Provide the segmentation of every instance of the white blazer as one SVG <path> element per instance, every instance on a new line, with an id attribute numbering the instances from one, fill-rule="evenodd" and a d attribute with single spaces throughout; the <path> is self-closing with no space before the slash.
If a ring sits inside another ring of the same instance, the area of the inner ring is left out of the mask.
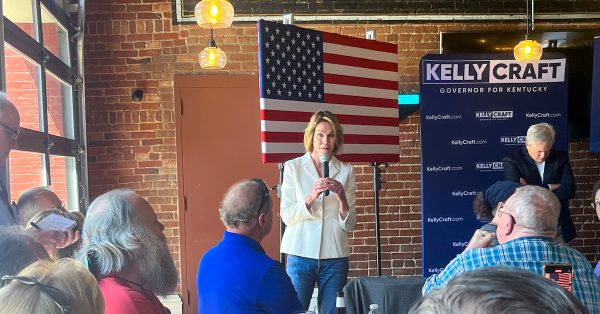
<path id="1" fill-rule="evenodd" d="M 326 197 L 322 194 L 314 201 L 309 209 L 306 208 L 305 201 L 306 196 L 311 193 L 313 187 L 319 176 L 309 153 L 306 154 L 285 163 L 282 190 L 280 215 L 286 226 L 281 245 L 281 252 L 302 257 L 317 259 L 339 258 L 349 256 L 348 232 L 354 228 L 356 221 L 356 212 L 355 208 L 356 198 L 356 187 L 354 170 L 352 165 L 341 162 L 332 155 L 329 165 L 329 176 L 343 184 L 349 208 L 349 213 L 345 219 L 341 218 L 339 212 L 340 205 L 336 195 L 332 192 Z"/>

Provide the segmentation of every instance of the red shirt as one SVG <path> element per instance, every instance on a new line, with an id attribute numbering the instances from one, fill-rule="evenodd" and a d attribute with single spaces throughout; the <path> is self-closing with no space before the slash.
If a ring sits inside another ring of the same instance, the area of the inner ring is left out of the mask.
<path id="1" fill-rule="evenodd" d="M 106 277 L 99 280 L 99 284 L 105 303 L 105 314 L 169 314 L 170 312 L 160 301 L 155 294 L 148 290 L 140 291 L 129 287 L 125 280 L 115 277 Z"/>

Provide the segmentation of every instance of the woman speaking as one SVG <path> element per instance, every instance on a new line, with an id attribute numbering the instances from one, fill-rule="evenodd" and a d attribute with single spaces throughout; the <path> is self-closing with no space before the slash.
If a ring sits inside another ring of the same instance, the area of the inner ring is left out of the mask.
<path id="1" fill-rule="evenodd" d="M 319 313 L 326 314 L 335 313 L 336 292 L 342 291 L 347 281 L 349 248 L 347 233 L 352 230 L 356 222 L 355 203 L 355 174 L 352 166 L 338 160 L 334 155 L 341 151 L 343 140 L 343 130 L 335 115 L 327 111 L 317 111 L 311 118 L 304 132 L 304 143 L 306 154 L 285 163 L 281 202 L 281 218 L 287 226 L 282 240 L 281 251 L 287 254 L 286 270 L 291 279 L 303 307 L 308 309 L 315 285 L 318 285 L 318 301 Z"/>

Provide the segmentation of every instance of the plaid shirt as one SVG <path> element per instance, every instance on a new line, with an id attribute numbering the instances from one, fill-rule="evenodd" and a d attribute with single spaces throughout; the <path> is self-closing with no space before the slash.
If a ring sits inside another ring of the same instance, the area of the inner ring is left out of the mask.
<path id="1" fill-rule="evenodd" d="M 509 266 L 528 270 L 541 275 L 543 266 L 547 264 L 573 264 L 573 295 L 592 313 L 600 313 L 600 281 L 595 275 L 590 263 L 581 253 L 565 245 L 553 244 L 548 238 L 536 237 L 524 237 L 512 240 L 492 248 L 472 249 L 459 255 L 450 262 L 443 271 L 427 278 L 422 291 L 424 295 L 430 292 L 434 289 L 444 287 L 450 279 L 461 274 L 474 269 L 496 266 Z"/>

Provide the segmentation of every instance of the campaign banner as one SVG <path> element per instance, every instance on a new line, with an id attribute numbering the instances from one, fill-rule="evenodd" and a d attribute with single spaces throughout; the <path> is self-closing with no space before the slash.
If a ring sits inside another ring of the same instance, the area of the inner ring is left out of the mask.
<path id="1" fill-rule="evenodd" d="M 565 81 L 566 60 L 562 54 L 549 54 L 544 54 L 544 59 L 534 62 L 517 62 L 509 54 L 431 54 L 423 57 L 420 64 L 421 116 L 421 153 L 422 169 L 421 182 L 422 204 L 422 270 L 424 277 L 440 272 L 452 258 L 464 250 L 474 231 L 488 221 L 478 221 L 473 212 L 473 201 L 477 192 L 484 190 L 497 180 L 504 179 L 502 158 L 512 151 L 524 145 L 526 132 L 530 125 L 545 122 L 554 126 L 556 133 L 555 149 L 568 150 L 567 120 L 567 85 Z"/>
<path id="2" fill-rule="evenodd" d="M 600 152 L 600 37 L 594 37 L 593 75 L 592 79 L 591 112 L 590 131 L 589 152 Z"/>

